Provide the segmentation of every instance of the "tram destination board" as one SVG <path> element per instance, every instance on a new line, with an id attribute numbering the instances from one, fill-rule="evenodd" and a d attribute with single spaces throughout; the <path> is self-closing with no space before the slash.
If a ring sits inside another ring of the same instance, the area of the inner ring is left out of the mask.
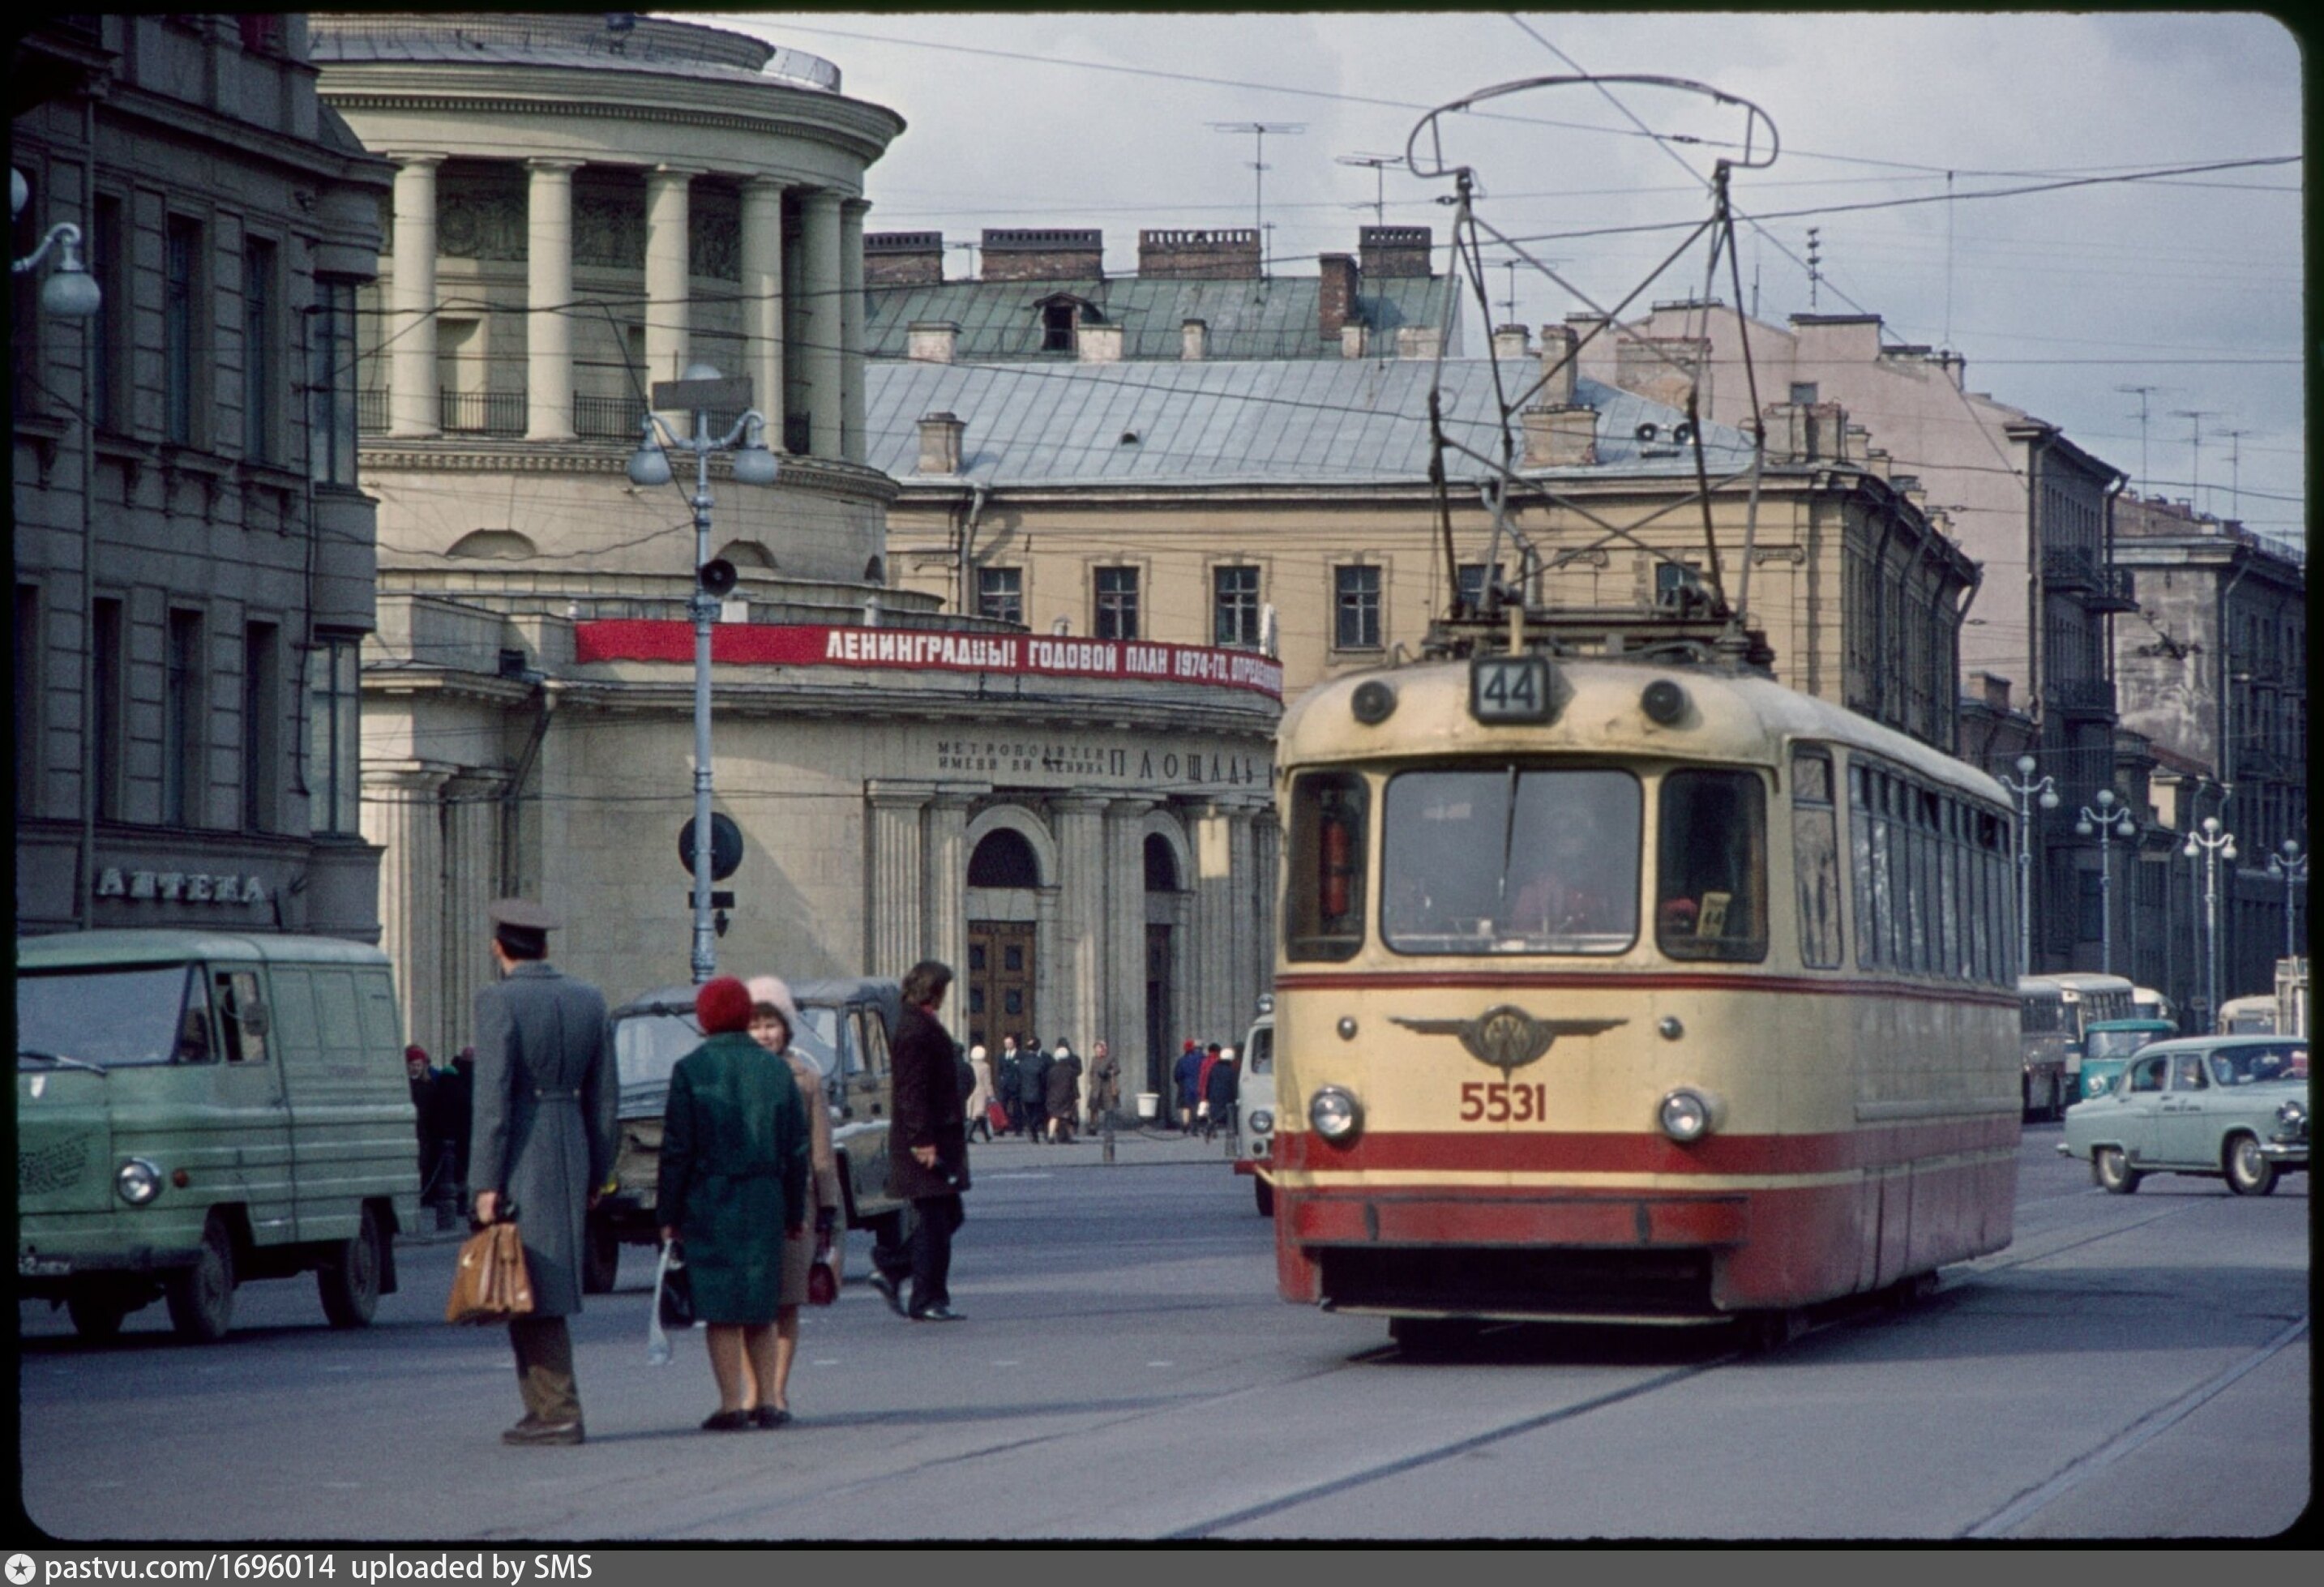
<path id="1" fill-rule="evenodd" d="M 1542 724 L 1553 715 L 1550 672 L 1546 658 L 1537 654 L 1478 656 L 1471 660 L 1470 709 L 1473 718 L 1481 723 Z"/>

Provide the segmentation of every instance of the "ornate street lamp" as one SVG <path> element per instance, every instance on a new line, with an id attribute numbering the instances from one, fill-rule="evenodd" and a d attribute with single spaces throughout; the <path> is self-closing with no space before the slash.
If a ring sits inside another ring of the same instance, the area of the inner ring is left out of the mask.
<path id="1" fill-rule="evenodd" d="M 695 627 L 695 785 L 692 980 L 698 986 L 715 974 L 715 927 L 712 917 L 713 853 L 711 710 L 711 659 L 713 629 L 723 596 L 734 586 L 733 566 L 711 556 L 709 459 L 713 452 L 732 452 L 733 478 L 741 484 L 770 485 L 778 478 L 779 462 L 763 443 L 764 416 L 751 407 L 752 385 L 748 376 L 725 378 L 712 365 L 690 364 L 679 382 L 658 383 L 652 388 L 653 409 L 692 412 L 693 435 L 681 438 L 650 411 L 643 420 L 641 443 L 627 465 L 628 478 L 636 485 L 652 489 L 672 480 L 669 448 L 694 454 L 697 475 L 691 502 L 696 535 L 696 586 L 687 605 Z M 710 416 L 712 412 L 741 412 L 724 437 L 712 439 Z"/>
<path id="2" fill-rule="evenodd" d="M 2267 870 L 2269 877 L 2282 880 L 2285 890 L 2285 932 L 2284 958 L 2295 957 L 2296 946 L 2294 888 L 2306 881 L 2309 863 L 2297 840 L 2287 838 L 2282 843 L 2280 853 L 2268 856 Z"/>
<path id="3" fill-rule="evenodd" d="M 2119 807 L 2111 789 L 2102 789 L 2096 795 L 2096 811 L 2086 806 L 2079 811 L 2075 832 L 2084 837 L 2098 835 L 2101 851 L 2102 971 L 2112 974 L 2111 946 L 2112 937 L 2110 841 L 2116 836 L 2128 841 L 2136 830 L 2127 807 Z"/>
<path id="4" fill-rule="evenodd" d="M 2181 852 L 2191 860 L 2201 859 L 2204 880 L 2204 901 L 2205 905 L 2207 1013 L 2214 1023 L 2218 1018 L 2217 936 L 2218 862 L 2223 857 L 2232 863 L 2237 857 L 2234 835 L 2221 831 L 2221 823 L 2216 817 L 2203 818 L 2200 831 L 2190 833 Z"/>
<path id="5" fill-rule="evenodd" d="M 85 318 L 96 314 L 102 304 L 102 292 L 81 259 L 82 234 L 78 226 L 68 221 L 52 225 L 31 254 L 12 261 L 12 273 L 20 276 L 35 272 L 53 247 L 59 251 L 56 268 L 41 285 L 40 302 L 42 312 L 60 318 Z M 22 172 L 11 167 L 12 220 L 22 213 L 30 198 L 30 186 Z"/>
<path id="6" fill-rule="evenodd" d="M 2001 785 L 2018 798 L 2017 850 L 2018 892 L 2021 975 L 2031 974 L 2031 922 L 2032 810 L 2036 799 L 2043 810 L 2056 809 L 2061 802 L 2052 776 L 2045 775 L 2037 781 L 2032 779 L 2038 763 L 2031 754 L 2021 755 L 2015 763 L 2020 778 L 2015 782 L 2005 775 L 1998 779 Z"/>

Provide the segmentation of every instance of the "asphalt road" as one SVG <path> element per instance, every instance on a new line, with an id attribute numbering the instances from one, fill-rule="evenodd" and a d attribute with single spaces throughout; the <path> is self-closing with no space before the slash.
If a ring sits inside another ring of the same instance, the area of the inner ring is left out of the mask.
<path id="1" fill-rule="evenodd" d="M 2154 1177 L 2135 1197 L 2107 1197 L 2053 1152 L 2056 1125 L 2027 1128 L 2015 1245 L 1946 1272 L 1938 1294 L 1904 1313 L 1856 1307 L 1773 1354 L 1742 1355 L 1726 1335 L 1508 1328 L 1452 1356 L 1419 1359 L 1390 1347 L 1379 1320 L 1327 1315 L 1274 1298 L 1270 1227 L 1211 1149 L 1127 1141 L 1111 1168 L 1091 1149 L 981 1148 L 954 1278 L 962 1325 L 906 1324 L 864 1285 L 861 1236 L 840 1303 L 807 1316 L 788 1429 L 733 1436 L 696 1430 L 715 1400 L 696 1333 L 665 1369 L 646 1364 L 647 1251 L 628 1254 L 620 1293 L 593 1301 L 575 1330 L 590 1441 L 582 1449 L 506 1450 L 496 1435 L 519 1411 L 503 1336 L 441 1324 L 451 1245 L 403 1247 L 403 1287 L 366 1331 L 327 1328 L 309 1279 L 254 1283 L 239 1292 L 235 1332 L 217 1346 L 179 1345 L 156 1305 L 109 1345 L 85 1346 L 45 1304 L 20 1303 L 23 1501 L 33 1521 L 59 1540 L 620 1541 L 657 1539 L 2069 1538 L 2269 1536 L 2294 1525 L 2310 1499 L 2310 1184 L 2296 1175 L 2267 1200 L 2233 1198 L 2218 1181 Z"/>

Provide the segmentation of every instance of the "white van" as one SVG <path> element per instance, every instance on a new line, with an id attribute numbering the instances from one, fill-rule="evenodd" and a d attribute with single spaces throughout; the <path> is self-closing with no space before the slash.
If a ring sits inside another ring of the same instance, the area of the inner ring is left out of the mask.
<path id="1" fill-rule="evenodd" d="M 1243 1071 L 1239 1082 L 1239 1111 L 1235 1146 L 1234 1173 L 1253 1177 L 1256 1206 L 1260 1216 L 1273 1216 L 1273 1197 L 1270 1173 L 1270 1153 L 1276 1118 L 1275 1075 L 1273 1062 L 1274 1024 L 1271 997 L 1261 997 L 1259 1010 L 1249 1031 L 1243 1049 Z"/>

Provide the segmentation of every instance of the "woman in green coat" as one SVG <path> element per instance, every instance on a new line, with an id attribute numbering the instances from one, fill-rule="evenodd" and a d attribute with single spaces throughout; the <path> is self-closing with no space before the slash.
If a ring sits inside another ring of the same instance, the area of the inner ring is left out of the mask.
<path id="1" fill-rule="evenodd" d="M 706 1041 L 675 1066 L 669 1087 L 657 1195 L 663 1240 L 682 1241 L 697 1317 L 706 1324 L 706 1346 L 720 1397 L 720 1408 L 702 1424 L 706 1431 L 742 1431 L 762 1424 L 759 1389 L 776 1383 L 777 1320 L 787 1235 L 802 1232 L 807 1210 L 808 1121 L 789 1066 L 750 1038 L 751 997 L 742 981 L 719 976 L 697 991 L 696 1010 Z"/>

